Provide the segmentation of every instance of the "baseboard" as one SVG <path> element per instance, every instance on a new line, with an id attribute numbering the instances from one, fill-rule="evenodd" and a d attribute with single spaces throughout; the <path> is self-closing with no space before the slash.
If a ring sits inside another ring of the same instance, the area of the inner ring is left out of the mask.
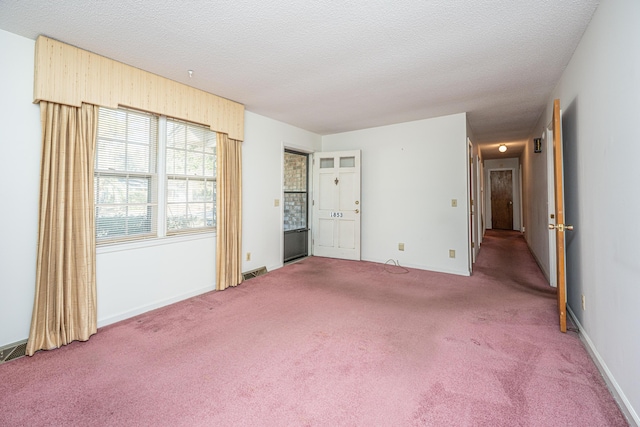
<path id="1" fill-rule="evenodd" d="M 537 255 L 532 249 L 529 243 L 525 237 L 525 241 L 529 250 L 539 267 L 548 283 L 551 283 L 550 276 L 549 272 L 545 269 L 544 265 L 538 257 Z"/>
<path id="2" fill-rule="evenodd" d="M 280 262 L 282 263 L 274 264 L 266 267 L 268 271 L 273 271 L 283 267 L 284 265 L 284 263 Z M 313 255 L 308 255 L 311 256 Z"/>
<path id="3" fill-rule="evenodd" d="M 98 328 L 106 326 L 138 315 L 159 308 L 199 295 L 209 292 L 215 289 L 215 286 L 210 286 L 202 288 L 196 290 L 158 301 L 130 310 L 113 315 L 102 319 L 98 319 Z"/>
<path id="4" fill-rule="evenodd" d="M 640 427 L 640 418 L 622 390 L 604 361 L 599 354 L 593 343 L 588 335 L 569 306 L 567 306 L 567 310 L 570 316 L 579 329 L 579 335 L 584 345 L 600 372 L 613 396 L 628 422 L 631 427 Z"/>
<path id="5" fill-rule="evenodd" d="M 467 270 L 450 270 L 438 268 L 431 266 L 426 265 L 408 264 L 400 263 L 401 267 L 411 268 L 420 270 L 457 275 L 462 276 L 469 276 L 472 274 Z M 378 259 L 370 258 L 362 258 L 361 261 L 383 264 L 389 262 L 389 259 L 382 260 Z M 278 266 L 270 267 L 269 270 L 270 271 L 274 270 L 283 266 L 283 263 Z M 309 255 L 310 257 L 315 255 Z"/>
<path id="6" fill-rule="evenodd" d="M 408 263 L 407 264 L 399 262 L 400 266 L 409 268 L 428 271 L 433 272 L 451 274 L 461 276 L 469 276 L 472 274 L 467 270 L 454 270 L 444 269 L 432 266 L 426 265 L 420 265 L 416 264 Z M 363 257 L 362 261 L 372 262 L 377 263 L 384 264 L 390 261 L 388 259 L 384 260 L 370 258 L 364 259 Z"/>

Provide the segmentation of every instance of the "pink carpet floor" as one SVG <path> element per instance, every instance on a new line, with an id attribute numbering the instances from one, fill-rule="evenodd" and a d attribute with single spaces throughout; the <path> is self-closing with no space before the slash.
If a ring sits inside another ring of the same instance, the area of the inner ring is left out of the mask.
<path id="1" fill-rule="evenodd" d="M 548 286 L 518 232 L 488 233 L 471 278 L 416 270 L 401 275 L 401 269 L 379 264 L 312 257 L 248 281 L 236 288 L 205 294 L 101 329 L 89 341 L 0 364 L 0 425 L 81 426 L 561 426 L 626 426 L 626 422 L 575 332 L 559 333 L 554 289 Z"/>

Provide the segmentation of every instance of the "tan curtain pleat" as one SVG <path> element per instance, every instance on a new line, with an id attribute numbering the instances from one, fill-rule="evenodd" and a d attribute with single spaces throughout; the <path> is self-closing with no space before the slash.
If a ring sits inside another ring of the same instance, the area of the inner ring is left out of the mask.
<path id="1" fill-rule="evenodd" d="M 217 237 L 216 264 L 216 290 L 223 290 L 231 286 L 236 286 L 242 282 L 241 264 L 242 214 L 242 185 L 241 181 L 242 171 L 242 148 L 241 141 L 229 139 L 227 135 L 219 133 L 217 141 Z"/>
<path id="2" fill-rule="evenodd" d="M 40 105 L 42 129 L 42 151 L 38 247 L 36 273 L 36 288 L 33 313 L 26 353 L 30 355 L 41 349 L 53 349 L 77 340 L 85 341 L 97 331 L 95 264 L 95 239 L 94 186 L 93 175 L 98 106 L 84 104 L 79 108 L 42 101 Z"/>

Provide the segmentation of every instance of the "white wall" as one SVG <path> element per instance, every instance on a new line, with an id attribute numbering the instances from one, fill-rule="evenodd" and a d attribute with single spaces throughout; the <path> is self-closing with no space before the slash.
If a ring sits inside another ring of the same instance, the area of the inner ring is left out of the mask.
<path id="1" fill-rule="evenodd" d="M 35 42 L 0 29 L 0 68 L 2 75 L 0 82 L 0 196 L 0 221 L 0 346 L 25 339 L 28 334 L 33 304 L 37 242 L 40 162 L 40 124 L 39 107 L 33 103 L 34 53 Z"/>
<path id="2" fill-rule="evenodd" d="M 323 151 L 362 150 L 361 255 L 363 260 L 383 262 L 393 258 L 405 266 L 464 275 L 469 275 L 468 192 L 468 168 L 466 122 L 466 113 L 325 136 L 321 140 Z M 456 259 L 449 258 L 449 249 L 456 250 Z M 405 244 L 405 251 L 399 251 L 397 245 L 401 242 Z M 451 199 L 457 199 L 457 207 L 451 207 Z"/>
<path id="3" fill-rule="evenodd" d="M 491 200 L 491 183 L 490 176 L 492 170 L 504 170 L 508 169 L 512 170 L 513 194 L 513 230 L 521 230 L 521 225 L 520 214 L 521 210 L 520 197 L 520 179 L 519 174 L 520 166 L 518 158 L 507 158 L 503 159 L 493 159 L 484 161 L 484 169 L 485 177 L 484 182 L 486 183 L 485 194 L 486 218 L 486 229 L 492 229 Z"/>
<path id="4" fill-rule="evenodd" d="M 640 180 L 638 130 L 638 119 L 640 115 L 640 2 L 633 0 L 608 0 L 601 3 L 548 104 L 531 137 L 539 137 L 551 117 L 552 100 L 559 97 L 563 114 L 562 130 L 565 141 L 565 200 L 566 222 L 575 226 L 575 231 L 567 234 L 567 270 L 568 304 L 580 323 L 585 339 L 604 369 L 636 423 L 640 424 L 640 320 L 638 306 L 640 299 L 640 228 L 637 224 L 640 217 Z M 547 202 L 541 195 L 546 189 L 542 164 L 546 159 L 532 154 L 524 158 L 527 171 L 528 223 L 536 223 L 535 232 L 541 235 L 544 221 L 537 217 L 535 203 Z M 544 256 L 543 244 L 530 244 L 533 250 Z M 581 294 L 586 297 L 586 310 L 581 309 Z M 534 242 L 533 236 L 527 234 L 527 240 Z M 526 151 L 532 151 L 531 141 Z"/>
<path id="5" fill-rule="evenodd" d="M 548 152 L 546 136 L 542 148 L 542 153 L 533 153 L 533 138 L 541 138 L 551 119 L 544 114 L 529 141 L 521 157 L 523 168 L 523 203 L 525 238 L 545 277 L 550 281 L 549 238 L 548 224 L 554 221 L 548 216 L 548 194 L 547 189 L 548 183 L 547 158 Z"/>
<path id="6" fill-rule="evenodd" d="M 321 136 L 247 111 L 245 115 L 245 139 L 243 146 L 243 261 L 242 271 L 248 271 L 265 265 L 269 271 L 283 266 L 283 199 L 284 147 L 293 148 L 305 152 L 321 151 Z M 246 261 L 246 252 L 251 252 L 251 261 Z M 273 206 L 276 199 L 280 201 L 279 206 Z"/>
<path id="7" fill-rule="evenodd" d="M 35 41 L 0 30 L 0 61 L 3 77 L 0 81 L 0 148 L 0 197 L 3 202 L 0 212 L 0 222 L 3 226 L 0 242 L 0 347 L 28 338 L 34 295 L 38 221 L 38 204 L 41 145 L 39 107 L 33 104 L 33 74 Z M 102 326 L 215 288 L 215 234 L 206 235 L 177 237 L 160 241 L 101 247 L 97 251 L 98 326 Z M 282 174 L 283 144 L 313 152 L 321 147 L 321 136 L 251 113 L 247 111 L 243 149 L 243 208 L 243 250 L 252 252 L 252 261 L 243 264 L 243 271 L 265 265 L 271 270 L 282 265 L 282 206 L 275 208 L 272 201 L 282 198 Z"/>
<path id="8" fill-rule="evenodd" d="M 133 243 L 114 246 L 98 247 L 96 262 L 97 298 L 98 304 L 98 326 L 101 327 L 174 302 L 215 289 L 215 235 L 210 233 L 202 236 L 182 236 L 141 243 Z"/>

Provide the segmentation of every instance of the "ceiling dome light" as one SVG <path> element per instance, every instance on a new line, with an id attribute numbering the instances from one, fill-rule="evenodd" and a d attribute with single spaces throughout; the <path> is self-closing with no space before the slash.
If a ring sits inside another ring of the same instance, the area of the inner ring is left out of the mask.
<path id="1" fill-rule="evenodd" d="M 503 153 L 507 151 L 507 146 L 504 144 L 500 144 L 498 149 L 499 151 L 499 152 Z"/>

